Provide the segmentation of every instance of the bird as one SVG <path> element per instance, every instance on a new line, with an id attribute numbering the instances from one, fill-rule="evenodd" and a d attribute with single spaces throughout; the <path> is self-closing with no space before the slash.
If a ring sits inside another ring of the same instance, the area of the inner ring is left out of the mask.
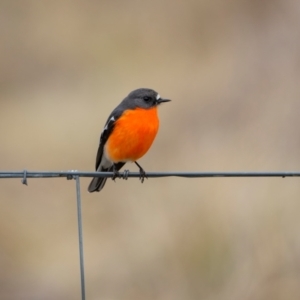
<path id="1" fill-rule="evenodd" d="M 113 181 L 119 174 L 119 170 L 128 162 L 134 162 L 139 169 L 142 184 L 147 174 L 137 161 L 137 160 L 144 156 L 151 146 L 157 134 L 159 127 L 159 121 L 157 108 L 160 104 L 171 101 L 170 99 L 164 99 L 154 90 L 147 88 L 139 88 L 129 93 L 122 101 L 112 112 L 109 116 L 102 131 L 96 158 L 95 168 L 97 172 L 114 172 Z M 94 177 L 87 188 L 90 193 L 97 191 L 100 192 L 106 183 L 107 177 Z M 127 174 L 130 171 L 126 170 Z"/>

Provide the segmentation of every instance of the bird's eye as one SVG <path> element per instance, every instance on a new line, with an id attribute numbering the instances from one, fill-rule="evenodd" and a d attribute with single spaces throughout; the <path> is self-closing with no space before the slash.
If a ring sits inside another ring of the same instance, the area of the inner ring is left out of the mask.
<path id="1" fill-rule="evenodd" d="M 145 102 L 148 102 L 152 99 L 148 96 L 144 96 L 143 99 Z"/>

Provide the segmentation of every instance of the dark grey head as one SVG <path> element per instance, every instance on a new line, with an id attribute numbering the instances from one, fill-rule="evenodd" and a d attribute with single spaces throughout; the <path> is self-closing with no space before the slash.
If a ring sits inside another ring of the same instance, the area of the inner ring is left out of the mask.
<path id="1" fill-rule="evenodd" d="M 131 108 L 133 109 L 138 107 L 148 109 L 156 106 L 164 102 L 168 102 L 172 100 L 167 99 L 163 99 L 157 92 L 151 89 L 144 88 L 140 88 L 131 92 L 123 101 L 127 108 Z"/>

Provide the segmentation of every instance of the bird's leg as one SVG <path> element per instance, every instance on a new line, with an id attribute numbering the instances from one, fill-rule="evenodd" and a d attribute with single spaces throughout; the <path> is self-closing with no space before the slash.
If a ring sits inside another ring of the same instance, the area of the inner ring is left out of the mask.
<path id="1" fill-rule="evenodd" d="M 140 177 L 141 183 L 143 183 L 145 178 L 149 179 L 148 178 L 146 175 L 146 173 L 140 165 L 135 161 L 135 164 L 139 167 Z"/>
<path id="2" fill-rule="evenodd" d="M 112 170 L 113 171 L 113 175 L 112 180 L 116 181 L 115 180 L 118 176 L 119 178 L 119 172 L 116 167 L 114 163 L 113 165 Z"/>

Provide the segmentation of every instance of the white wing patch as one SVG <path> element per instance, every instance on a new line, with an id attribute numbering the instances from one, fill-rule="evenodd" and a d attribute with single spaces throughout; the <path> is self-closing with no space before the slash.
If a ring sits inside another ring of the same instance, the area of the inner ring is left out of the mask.
<path id="1" fill-rule="evenodd" d="M 113 115 L 108 121 L 105 126 L 102 132 L 103 132 L 108 129 L 108 127 L 110 123 L 115 121 L 115 119 Z"/>
<path id="2" fill-rule="evenodd" d="M 156 100 L 158 100 L 162 97 L 158 94 L 157 93 Z"/>

